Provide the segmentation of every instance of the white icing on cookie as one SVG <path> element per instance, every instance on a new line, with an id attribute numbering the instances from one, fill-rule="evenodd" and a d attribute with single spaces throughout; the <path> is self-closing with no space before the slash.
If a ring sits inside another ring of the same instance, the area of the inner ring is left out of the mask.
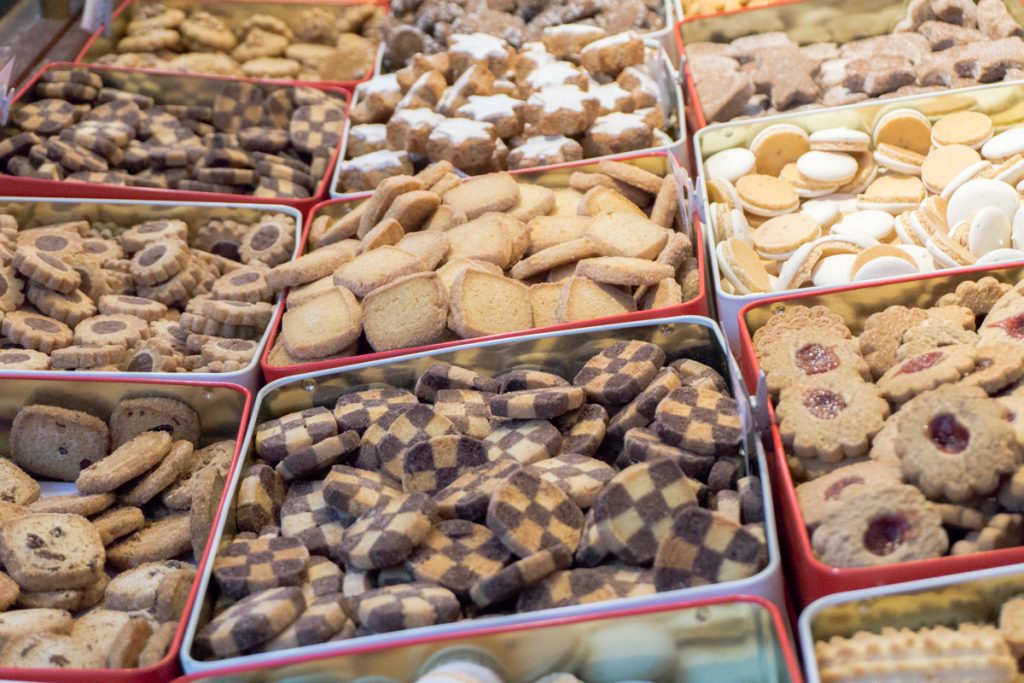
<path id="1" fill-rule="evenodd" d="M 359 124 L 351 127 L 349 132 L 350 136 L 368 144 L 379 144 L 386 141 L 387 127 L 385 124 Z"/>
<path id="2" fill-rule="evenodd" d="M 574 141 L 566 136 L 534 136 L 527 139 L 523 144 L 516 148 L 515 152 L 520 156 L 543 160 L 562 157 L 566 144 L 571 145 Z"/>
<path id="3" fill-rule="evenodd" d="M 397 74 L 388 74 L 375 77 L 356 86 L 355 94 L 357 98 L 363 98 L 371 94 L 385 93 L 394 92 L 401 93 L 401 89 L 398 82 Z"/>
<path id="4" fill-rule="evenodd" d="M 518 110 L 526 103 L 522 101 L 503 94 L 487 96 L 470 96 L 467 103 L 461 106 L 457 111 L 460 116 L 483 121 L 487 121 L 499 118 L 515 117 Z"/>
<path id="5" fill-rule="evenodd" d="M 444 138 L 456 144 L 471 140 L 493 140 L 496 136 L 494 127 L 491 123 L 458 118 L 447 118 L 434 128 L 430 135 L 430 139 Z"/>
<path id="6" fill-rule="evenodd" d="M 449 52 L 465 54 L 475 61 L 481 62 L 491 58 L 499 58 L 508 55 L 509 44 L 503 39 L 481 33 L 459 34 L 450 36 L 448 40 L 449 46 Z"/>
<path id="7" fill-rule="evenodd" d="M 614 112 L 597 118 L 589 131 L 591 135 L 606 135 L 618 137 L 632 131 L 649 132 L 650 130 L 643 118 L 635 114 L 618 112 Z"/>
<path id="8" fill-rule="evenodd" d="M 584 73 L 572 63 L 565 61 L 553 61 L 538 66 L 527 76 L 526 81 L 531 89 L 539 90 L 547 87 L 564 85 L 580 78 Z"/>
<path id="9" fill-rule="evenodd" d="M 427 126 L 432 127 L 436 126 L 445 120 L 444 116 L 427 108 L 415 108 L 413 109 L 399 109 L 391 118 L 392 122 L 402 122 L 407 124 L 411 127 Z"/>
<path id="10" fill-rule="evenodd" d="M 631 93 L 614 82 L 603 85 L 592 83 L 587 91 L 598 99 L 602 111 L 613 112 L 618 111 L 621 107 L 620 103 L 624 99 L 630 99 Z"/>
<path id="11" fill-rule="evenodd" d="M 581 90 L 575 85 L 558 86 L 548 87 L 531 95 L 528 101 L 530 105 L 540 107 L 545 114 L 551 114 L 563 110 L 585 113 L 585 104 L 588 100 L 596 102 L 596 98 L 592 95 Z"/>
<path id="12" fill-rule="evenodd" d="M 366 172 L 391 168 L 403 168 L 403 159 L 407 159 L 409 155 L 404 151 L 386 150 L 379 150 L 342 162 L 342 170 L 355 170 Z"/>

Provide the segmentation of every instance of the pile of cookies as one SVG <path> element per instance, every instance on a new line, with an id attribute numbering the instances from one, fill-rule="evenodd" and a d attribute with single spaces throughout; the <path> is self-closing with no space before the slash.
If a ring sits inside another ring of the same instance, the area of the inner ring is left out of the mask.
<path id="1" fill-rule="evenodd" d="M 10 431 L 10 459 L 0 459 L 0 640 L 0 667 L 63 669 L 135 668 L 154 665 L 164 658 L 176 632 L 197 572 L 190 561 L 202 558 L 237 444 L 224 440 L 200 448 L 200 418 L 188 405 L 169 397 L 129 398 L 115 405 L 108 423 L 89 413 L 38 403 L 19 410 Z M 78 493 L 40 497 L 41 481 L 74 482 Z"/>
<path id="2" fill-rule="evenodd" d="M 112 73 L 75 68 L 44 71 L 32 91 L 37 99 L 22 98 L 12 109 L 9 129 L 0 138 L 0 167 L 8 174 L 23 177 L 152 188 L 248 195 L 270 198 L 305 198 L 314 195 L 340 142 L 345 116 L 345 101 L 310 87 L 270 89 L 243 81 L 220 84 L 211 104 L 160 104 L 150 96 L 108 86 Z"/>
<path id="3" fill-rule="evenodd" d="M 809 134 L 797 126 L 783 122 L 762 129 L 746 147 L 718 151 L 704 162 L 719 267 L 722 291 L 736 295 L 796 289 L 807 286 L 834 286 L 943 269 L 1024 259 L 1024 226 L 1020 212 L 1020 190 L 1024 188 L 1024 128 L 1009 128 L 996 134 L 993 119 L 983 112 L 960 111 L 939 117 L 934 123 L 915 109 L 893 109 L 879 117 L 870 133 L 846 127 L 821 129 Z"/>
<path id="4" fill-rule="evenodd" d="M 796 496 L 816 555 L 829 566 L 850 567 L 880 565 L 1024 545 L 1024 285 L 1013 287 L 986 277 L 964 282 L 927 309 L 894 305 L 866 317 L 860 335 L 854 338 L 842 318 L 824 307 L 789 307 L 754 334 L 754 347 L 770 391 L 775 398 L 778 427 L 797 485 Z"/>
<path id="5" fill-rule="evenodd" d="M 759 479 L 744 472 L 739 450 L 742 433 L 736 404 L 716 370 L 686 357 L 668 362 L 660 346 L 635 340 L 615 342 L 585 362 L 573 378 L 517 367 L 492 378 L 445 363 L 434 363 L 417 378 L 413 392 L 387 385 L 342 394 L 332 409 L 317 406 L 257 424 L 253 456 L 238 487 L 235 503 L 236 535 L 223 541 L 212 566 L 216 616 L 198 631 L 195 654 L 204 658 L 222 658 L 456 621 L 463 618 L 537 610 L 640 595 L 754 576 L 767 560 Z"/>
<path id="6" fill-rule="evenodd" d="M 710 124 L 742 117 L 773 114 L 813 105 L 829 107 L 844 105 L 878 97 L 901 96 L 1024 78 L 1024 29 L 999 0 L 914 0 L 907 6 L 907 14 L 888 33 L 841 44 L 823 42 L 801 46 L 784 32 L 764 32 L 738 38 L 729 43 L 691 43 L 684 47 L 705 118 Z"/>
<path id="7" fill-rule="evenodd" d="M 272 267 L 292 259 L 296 228 L 294 219 L 287 215 L 266 213 L 255 223 L 216 218 L 191 226 L 181 219 L 156 219 L 125 227 L 82 219 L 23 229 L 11 214 L 0 215 L 0 370 L 78 370 L 148 372 L 233 372 L 249 365 L 272 317 L 274 293 L 266 281 Z"/>
<path id="8" fill-rule="evenodd" d="M 372 73 L 380 36 L 380 25 L 385 13 L 383 7 L 372 5 L 312 6 L 290 14 L 287 20 L 267 14 L 250 14 L 233 26 L 230 17 L 217 16 L 218 7 L 192 6 L 187 11 L 158 2 L 139 2 L 131 5 L 125 33 L 117 42 L 116 52 L 101 56 L 95 63 L 130 68 L 146 68 L 208 74 L 316 81 L 359 81 Z"/>
<path id="9" fill-rule="evenodd" d="M 677 305 L 699 294 L 699 273 L 690 238 L 678 230 L 679 218 L 675 181 L 627 164 L 604 160 L 592 172 L 573 172 L 568 188 L 553 189 L 519 182 L 505 172 L 462 181 L 444 161 L 413 176 L 401 175 L 381 181 L 374 196 L 341 217 L 318 216 L 308 232 L 312 252 L 274 269 L 267 280 L 275 289 L 290 287 L 280 336 L 267 358 L 270 366 L 290 365 L 305 361 L 408 348 L 462 338 L 486 336 Z"/>
<path id="10" fill-rule="evenodd" d="M 861 680 L 927 680 L 940 672 L 954 680 L 982 680 L 994 683 L 1012 683 L 1019 680 L 1018 662 L 1024 651 L 1024 596 L 1015 596 L 1003 603 L 998 616 L 998 626 L 990 623 L 963 623 L 955 628 L 940 626 L 916 629 L 884 627 L 878 632 L 859 631 L 851 637 L 834 636 L 827 641 L 816 641 L 814 648 L 821 682 L 835 682 Z"/>
<path id="11" fill-rule="evenodd" d="M 388 71 L 405 67 L 416 53 L 433 54 L 444 50 L 450 35 L 479 33 L 502 38 L 517 49 L 529 42 L 540 40 L 545 29 L 566 24 L 579 24 L 600 29 L 609 36 L 629 31 L 655 31 L 665 27 L 663 4 L 655 0 L 514 0 L 508 2 L 487 2 L 483 0 L 398 0 L 390 4 L 391 12 L 382 24 L 382 34 L 385 46 L 384 64 Z"/>
<path id="12" fill-rule="evenodd" d="M 346 193 L 373 189 L 381 176 L 412 173 L 414 166 L 445 160 L 468 175 L 561 163 L 671 144 L 675 111 L 665 105 L 656 77 L 657 53 L 632 31 L 609 37 L 598 27 L 575 24 L 545 29 L 542 42 L 531 43 L 518 50 L 501 38 L 480 33 L 450 35 L 447 50 L 429 56 L 418 54 L 399 72 L 378 76 L 356 87 L 346 150 L 347 160 L 341 165 L 339 190 Z"/>

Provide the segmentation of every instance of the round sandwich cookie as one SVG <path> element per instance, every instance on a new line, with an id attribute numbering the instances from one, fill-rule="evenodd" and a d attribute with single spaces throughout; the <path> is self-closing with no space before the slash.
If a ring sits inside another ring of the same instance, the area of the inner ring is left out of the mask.
<path id="1" fill-rule="evenodd" d="M 915 109 L 897 109 L 884 114 L 875 124 L 872 135 L 872 139 L 875 146 L 884 143 L 909 150 L 921 155 L 926 155 L 930 150 L 932 143 L 932 127 L 928 118 Z"/>
<path id="2" fill-rule="evenodd" d="M 757 173 L 772 176 L 778 176 L 781 171 L 787 164 L 795 162 L 802 155 L 810 150 L 810 141 L 807 134 L 803 129 L 791 124 L 777 124 L 768 127 L 758 133 L 749 145 L 749 149 L 755 155 Z"/>

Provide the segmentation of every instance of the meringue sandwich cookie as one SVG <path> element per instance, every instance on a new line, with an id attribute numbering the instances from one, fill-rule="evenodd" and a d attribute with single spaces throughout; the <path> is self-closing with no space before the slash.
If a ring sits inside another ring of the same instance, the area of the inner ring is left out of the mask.
<path id="1" fill-rule="evenodd" d="M 851 280 L 855 282 L 912 275 L 919 273 L 916 260 L 898 247 L 887 245 L 878 245 L 864 250 L 857 255 L 851 266 L 850 273 Z"/>
<path id="2" fill-rule="evenodd" d="M 824 183 L 838 187 L 853 180 L 857 174 L 859 166 L 856 160 L 851 156 L 844 153 L 817 151 L 812 150 L 802 155 L 796 162 L 796 166 L 801 176 L 817 183 Z"/>
<path id="3" fill-rule="evenodd" d="M 952 178 L 943 189 L 940 195 L 943 199 L 948 199 L 960 186 L 973 179 L 980 177 L 993 168 L 993 163 L 983 159 L 966 167 Z"/>
<path id="4" fill-rule="evenodd" d="M 1015 261 L 1024 261 L 1024 250 L 1016 249 L 997 249 L 986 254 L 978 259 L 974 265 L 987 265 Z"/>
<path id="5" fill-rule="evenodd" d="M 911 150 L 898 147 L 885 143 L 876 146 L 873 156 L 874 160 L 881 166 L 896 173 L 919 176 L 922 172 L 922 166 L 926 157 Z"/>
<path id="6" fill-rule="evenodd" d="M 936 147 L 941 147 L 949 145 L 963 145 L 978 150 L 992 138 L 993 126 L 991 118 L 983 113 L 971 111 L 961 111 L 952 113 L 942 117 L 932 126 L 931 135 L 931 142 Z"/>
<path id="7" fill-rule="evenodd" d="M 918 111 L 911 109 L 897 109 L 884 114 L 875 125 L 872 136 L 873 143 L 876 148 L 881 144 L 887 144 L 907 149 L 922 155 L 926 155 L 931 147 L 931 124 L 927 117 Z"/>
<path id="8" fill-rule="evenodd" d="M 754 153 L 743 146 L 724 150 L 713 155 L 703 162 L 705 174 L 708 179 L 723 178 L 731 183 L 755 170 L 756 159 Z"/>
<path id="9" fill-rule="evenodd" d="M 871 136 L 861 131 L 841 127 L 815 131 L 809 135 L 810 150 L 829 152 L 864 153 L 870 152 Z"/>
<path id="10" fill-rule="evenodd" d="M 760 257 L 769 260 L 784 260 L 788 258 L 801 246 L 816 239 L 821 236 L 821 226 L 810 214 L 796 213 L 771 218 L 752 233 L 753 247 Z"/>
<path id="11" fill-rule="evenodd" d="M 933 258 L 936 264 L 945 268 L 952 268 L 973 265 L 978 258 L 966 248 L 949 236 L 941 233 L 936 233 L 929 238 L 925 246 Z"/>
<path id="12" fill-rule="evenodd" d="M 832 227 L 832 234 L 858 236 L 863 235 L 882 242 L 890 241 L 895 236 L 895 219 L 890 213 L 877 210 L 862 210 L 843 216 L 839 223 Z"/>
<path id="13" fill-rule="evenodd" d="M 966 145 L 952 144 L 933 149 L 926 155 L 920 169 L 920 174 L 927 191 L 939 195 L 953 179 L 968 167 L 981 161 L 981 155 L 974 149 Z"/>
<path id="14" fill-rule="evenodd" d="M 776 284 L 776 291 L 784 291 L 801 287 L 812 280 L 813 274 L 819 263 L 828 257 L 840 254 L 857 254 L 879 243 L 871 238 L 829 235 L 803 245 L 784 263 L 780 269 Z"/>
<path id="15" fill-rule="evenodd" d="M 999 209 L 988 205 L 975 213 L 966 221 L 967 227 L 966 246 L 970 252 L 979 258 L 990 252 L 1011 247 L 1011 220 Z"/>
<path id="16" fill-rule="evenodd" d="M 1012 156 L 989 169 L 981 173 L 982 177 L 986 177 L 1015 186 L 1024 180 L 1024 155 L 1018 154 Z"/>
<path id="17" fill-rule="evenodd" d="M 830 199 L 812 199 L 803 203 L 799 211 L 809 215 L 817 221 L 823 230 L 828 230 L 842 218 L 839 203 Z"/>
<path id="18" fill-rule="evenodd" d="M 858 195 L 857 208 L 862 209 L 874 209 L 886 211 L 895 214 L 918 207 L 925 197 L 925 191 L 920 179 L 916 176 L 904 175 L 884 175 L 877 178 L 862 194 Z"/>
<path id="19" fill-rule="evenodd" d="M 749 148 L 756 158 L 756 173 L 777 176 L 785 165 L 796 162 L 800 156 L 810 150 L 810 142 L 807 133 L 800 127 L 790 124 L 775 124 L 764 129 L 758 133 L 750 143 Z"/>
<path id="20" fill-rule="evenodd" d="M 1020 207 L 1020 198 L 1016 190 L 1012 186 L 996 180 L 975 178 L 965 183 L 955 190 L 949 198 L 946 211 L 946 221 L 949 226 L 953 227 L 983 208 L 991 206 L 1002 210 L 1010 221 Z"/>
<path id="21" fill-rule="evenodd" d="M 812 284 L 816 287 L 836 287 L 851 283 L 850 270 L 857 256 L 856 254 L 836 254 L 821 259 L 814 268 L 812 274 Z"/>
<path id="22" fill-rule="evenodd" d="M 793 187 L 784 181 L 773 176 L 758 174 L 750 174 L 739 179 L 735 184 L 735 188 L 745 211 L 755 215 L 769 217 L 787 214 L 797 210 L 800 204 L 800 199 Z"/>
<path id="23" fill-rule="evenodd" d="M 755 251 L 742 240 L 735 238 L 731 238 L 718 244 L 716 248 L 716 253 L 719 266 L 722 273 L 731 285 L 736 293 L 740 295 L 763 292 L 770 292 L 774 289 L 772 279 Z"/>
<path id="24" fill-rule="evenodd" d="M 981 147 L 981 156 L 989 160 L 1001 160 L 1015 155 L 1024 153 L 1024 126 L 1006 130 L 994 136 Z"/>

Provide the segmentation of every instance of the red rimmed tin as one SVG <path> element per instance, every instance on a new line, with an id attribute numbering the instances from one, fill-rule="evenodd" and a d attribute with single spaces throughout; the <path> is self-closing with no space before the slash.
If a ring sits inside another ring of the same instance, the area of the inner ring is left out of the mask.
<path id="1" fill-rule="evenodd" d="M 272 663 L 216 669 L 179 679 L 180 683 L 196 682 L 264 680 L 263 675 L 272 671 L 275 679 L 303 676 L 303 680 L 315 680 L 317 676 L 342 676 L 345 681 L 360 676 L 375 676 L 374 680 L 413 680 L 419 667 L 433 654 L 449 648 L 467 647 L 488 652 L 510 674 L 509 680 L 532 681 L 537 677 L 528 669 L 550 652 L 562 654 L 569 664 L 574 656 L 573 643 L 596 631 L 607 628 L 621 629 L 625 635 L 634 630 L 638 636 L 656 629 L 678 643 L 677 657 L 681 667 L 691 662 L 692 669 L 675 673 L 690 683 L 713 683 L 749 675 L 744 680 L 776 681 L 780 683 L 801 683 L 803 679 L 789 634 L 789 626 L 774 604 L 758 596 L 738 595 L 734 597 L 615 610 L 599 615 L 551 618 L 536 623 L 505 626 L 482 624 L 477 628 L 463 634 L 423 636 L 399 645 L 369 645 L 342 655 L 294 655 Z M 695 637 L 687 643 L 687 635 Z"/>
<path id="2" fill-rule="evenodd" d="M 243 387 L 225 383 L 197 382 L 127 378 L 112 380 L 83 374 L 79 379 L 44 378 L 8 372 L 0 381 L 0 415 L 4 419 L 0 431 L 0 443 L 7 450 L 9 441 L 11 421 L 20 407 L 40 403 L 81 410 L 106 419 L 117 402 L 123 399 L 155 396 L 174 398 L 188 404 L 200 415 L 202 444 L 230 438 L 236 442 L 232 468 L 237 464 L 252 404 L 252 394 Z M 147 668 L 125 669 L 38 669 L 0 668 L 0 680 L 71 681 L 92 683 L 135 682 L 156 683 L 172 680 L 180 671 L 180 648 L 189 616 L 196 603 L 200 584 L 197 579 L 190 592 L 170 650 L 160 662 Z M 208 543 L 206 552 L 198 565 L 198 576 L 202 573 L 213 543 Z M 217 528 L 226 500 L 223 491 L 213 529 Z M 60 485 L 51 484 L 43 489 L 56 493 Z"/>
<path id="3" fill-rule="evenodd" d="M 309 0 L 276 0 L 272 2 L 244 0 L 224 0 L 214 3 L 195 3 L 182 0 L 165 0 L 162 4 L 167 7 L 185 10 L 204 10 L 226 20 L 230 28 L 254 14 L 267 14 L 286 21 L 295 13 L 303 9 L 318 8 L 336 12 L 348 6 L 359 5 L 371 5 L 381 7 L 387 13 L 390 3 L 386 0 L 334 0 L 326 2 L 313 2 Z M 125 36 L 131 8 L 135 5 L 143 4 L 143 0 L 126 0 L 115 9 L 111 17 L 110 37 L 106 35 L 106 27 L 100 27 L 88 39 L 74 60 L 77 63 L 91 64 L 105 54 L 116 53 L 117 42 Z M 349 81 L 310 81 L 298 79 L 304 85 L 338 87 L 351 91 L 357 84 L 371 78 L 376 72 L 377 60 L 375 51 L 369 72 L 361 79 Z M 202 75 L 173 70 L 154 68 L 141 68 L 141 72 L 164 75 Z M 275 81 L 279 79 L 259 79 L 263 81 Z"/>
<path id="4" fill-rule="evenodd" d="M 800 608 L 817 599 L 831 594 L 1024 562 L 1024 546 L 873 567 L 837 568 L 823 563 L 813 553 L 808 532 L 798 503 L 784 448 L 766 392 L 760 391 L 769 441 L 768 465 L 780 529 L 780 540 L 787 549 L 787 572 L 794 599 Z M 752 393 L 759 384 L 760 369 L 753 346 L 753 334 L 764 325 L 771 316 L 792 306 L 824 306 L 842 317 L 855 335 L 860 332 L 862 323 L 868 316 L 892 305 L 925 307 L 932 305 L 943 295 L 954 291 L 961 282 L 991 276 L 1003 282 L 1015 284 L 1024 278 L 1024 264 L 996 267 L 982 266 L 951 272 L 941 272 L 887 280 L 865 285 L 853 285 L 808 293 L 799 292 L 750 302 L 739 313 L 740 344 L 738 351 L 740 368 Z"/>
<path id="5" fill-rule="evenodd" d="M 34 101 L 33 88 L 45 72 L 57 69 L 85 69 L 105 75 L 109 86 L 151 96 L 160 104 L 211 105 L 216 95 L 227 83 L 241 81 L 259 86 L 267 93 L 283 88 L 300 86 L 313 87 L 324 91 L 331 97 L 342 101 L 347 115 L 349 100 L 348 93 L 340 88 L 315 85 L 294 81 L 263 81 L 259 79 L 152 73 L 141 70 L 57 62 L 49 64 L 40 69 L 16 94 L 11 107 L 13 112 L 22 101 Z M 17 196 L 108 199 L 159 200 L 191 202 L 246 203 L 271 203 L 289 206 L 305 213 L 325 196 L 335 163 L 341 146 L 339 142 L 332 155 L 324 175 L 310 198 L 259 197 L 248 195 L 136 187 L 93 183 L 58 181 L 7 175 L 0 176 L 3 194 Z"/>
<path id="6" fill-rule="evenodd" d="M 703 235 L 699 229 L 694 228 L 691 235 L 698 264 L 700 294 L 680 305 L 613 316 L 507 333 L 485 338 L 492 339 L 510 338 L 529 334 L 542 333 L 680 315 L 708 315 L 708 297 Z M 345 358 L 310 361 L 290 366 L 270 365 L 269 357 L 280 332 L 280 320 L 285 310 L 283 307 L 272 323 L 272 332 L 261 360 L 264 377 L 269 382 L 284 377 L 356 364 L 455 346 L 484 338 L 461 339 L 418 347 L 380 352 L 369 351 Z M 570 173 L 579 170 L 594 170 L 596 163 L 588 160 L 567 164 L 541 171 L 526 168 L 512 174 L 551 187 L 566 187 Z M 684 152 L 680 146 L 675 146 L 667 152 L 639 155 L 618 159 L 660 173 L 681 172 L 678 155 Z M 311 223 L 318 215 L 342 216 L 354 203 L 370 197 L 370 192 L 349 198 L 328 200 L 317 205 L 309 212 L 301 242 L 303 250 Z"/>

